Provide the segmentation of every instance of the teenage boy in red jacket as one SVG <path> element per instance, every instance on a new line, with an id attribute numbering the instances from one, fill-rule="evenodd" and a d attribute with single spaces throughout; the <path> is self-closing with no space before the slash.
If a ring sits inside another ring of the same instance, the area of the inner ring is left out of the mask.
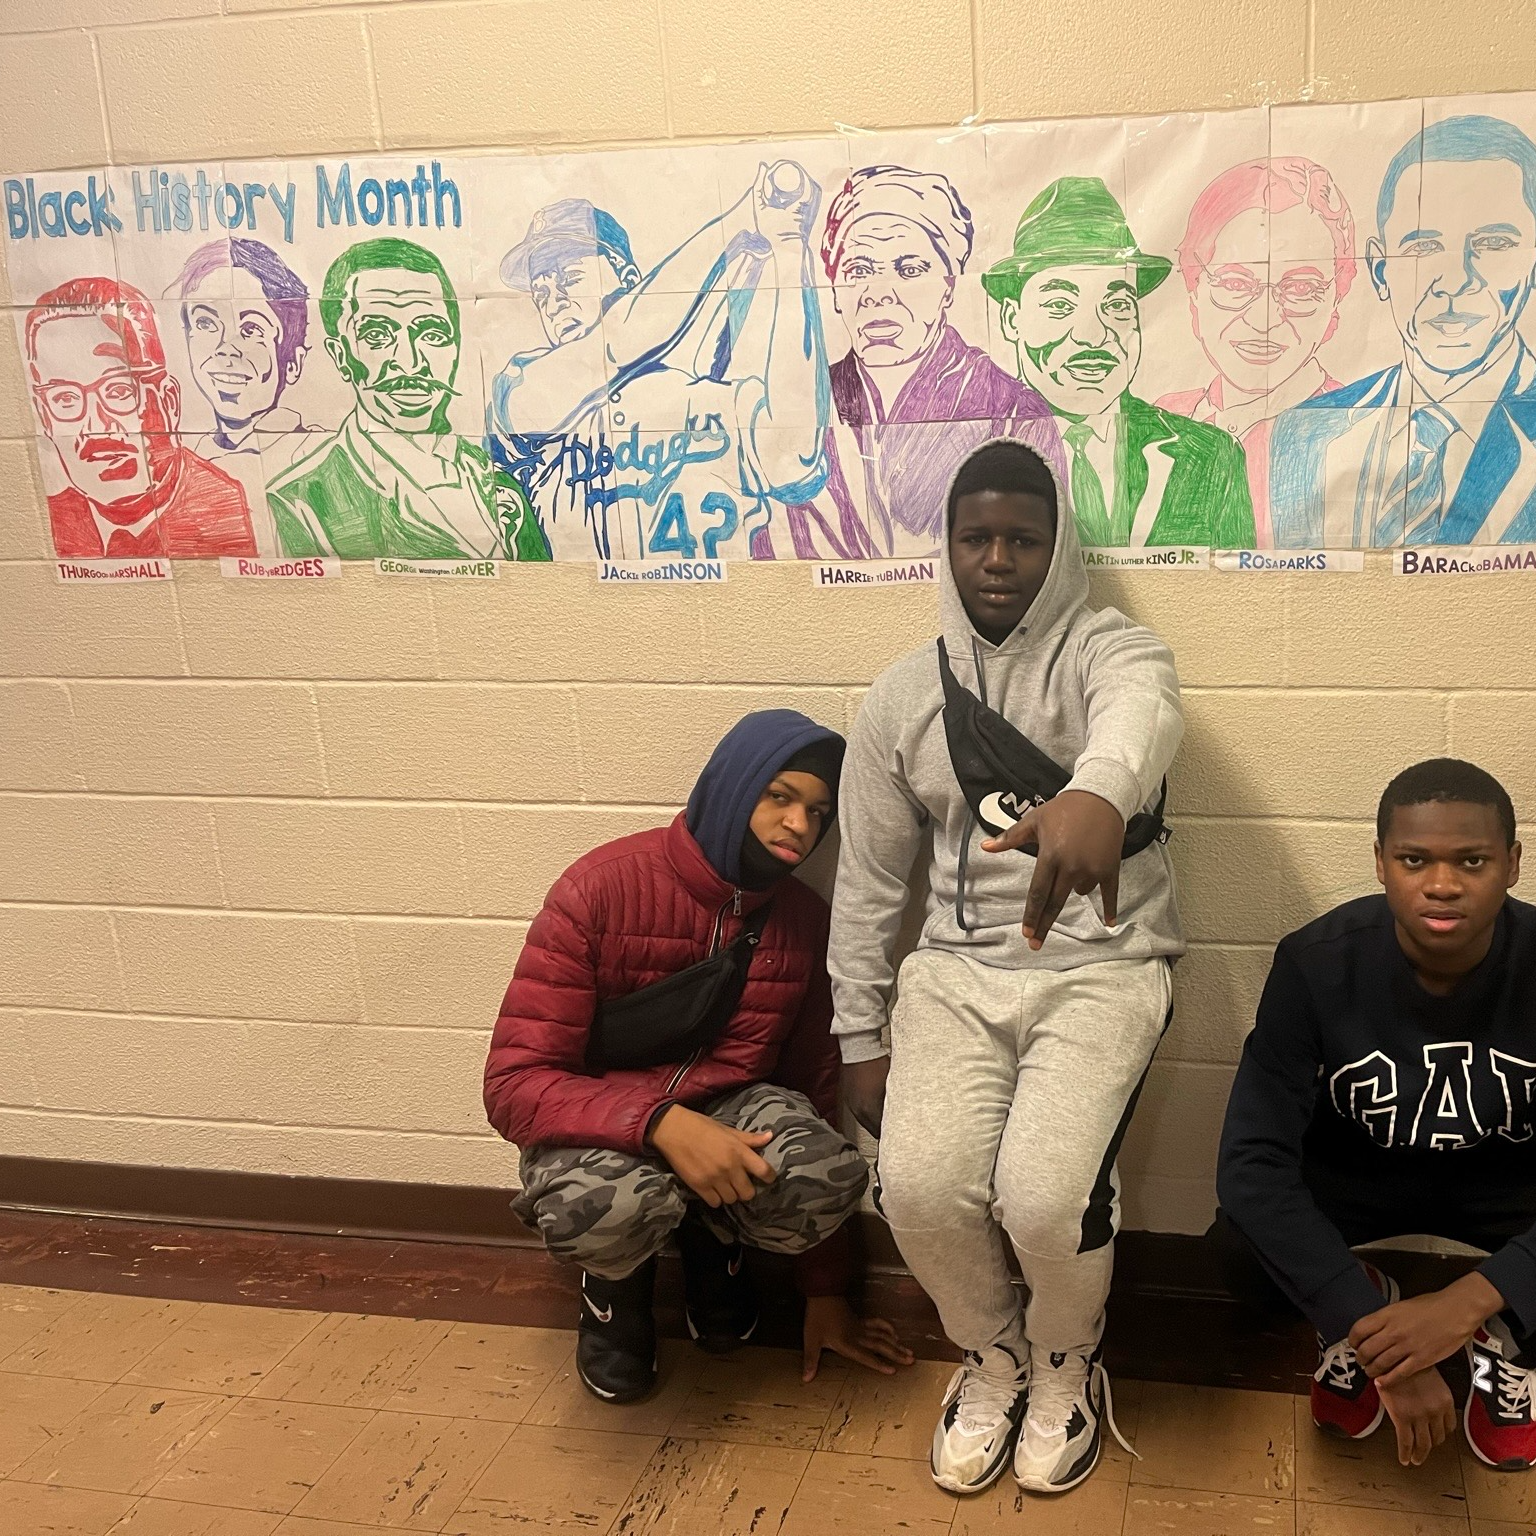
<path id="1" fill-rule="evenodd" d="M 857 1208 L 868 1178 L 862 1155 L 836 1128 L 840 1057 L 829 1032 L 832 1008 L 825 962 L 829 915 L 822 898 L 787 875 L 812 852 L 834 816 L 843 738 L 791 710 L 768 710 L 744 717 L 718 744 L 681 815 L 668 827 L 616 840 L 587 853 L 556 882 L 530 929 L 494 1031 L 484 1078 L 488 1117 L 498 1131 L 521 1148 L 519 1216 L 539 1229 L 550 1252 L 583 1268 L 577 1364 L 582 1383 L 605 1401 L 632 1402 L 655 1385 L 655 1337 L 652 1300 L 656 1256 L 675 1234 L 683 1256 L 689 1329 L 704 1348 L 721 1353 L 750 1338 L 758 1306 L 741 1265 L 741 1244 L 797 1255 L 797 1276 L 806 1301 L 804 1375 L 810 1381 L 824 1348 L 886 1373 L 912 1359 L 884 1319 L 859 1320 L 845 1299 L 853 1257 L 843 1223 Z M 682 1060 L 652 1067 L 592 1073 L 586 1066 L 597 1007 L 669 978 L 731 944 L 754 922 L 762 924 L 739 1003 L 718 1035 Z"/>

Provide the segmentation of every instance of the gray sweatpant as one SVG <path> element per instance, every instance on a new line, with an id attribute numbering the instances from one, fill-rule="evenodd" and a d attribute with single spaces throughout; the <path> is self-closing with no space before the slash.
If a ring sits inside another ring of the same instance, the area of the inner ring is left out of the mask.
<path id="1" fill-rule="evenodd" d="M 720 1239 L 788 1255 L 808 1250 L 831 1236 L 858 1207 L 868 1180 L 867 1166 L 855 1146 L 819 1116 L 806 1096 L 772 1084 L 757 1083 L 713 1101 L 705 1112 L 722 1123 L 747 1132 L 772 1132 L 773 1140 L 759 1153 L 777 1175 L 773 1183 L 759 1188 L 751 1200 L 711 1209 L 698 1200 L 659 1156 L 641 1157 L 601 1148 L 543 1147 L 522 1150 L 520 1162 L 521 1193 L 512 1203 L 513 1212 L 540 1231 L 549 1252 L 605 1279 L 621 1280 L 665 1247 L 691 1204 Z"/>
<path id="2" fill-rule="evenodd" d="M 903 963 L 892 1023 L 892 1056 L 877 1167 L 878 1201 L 906 1261 L 937 1306 L 950 1340 L 967 1351 L 1018 1340 L 1020 1325 L 1033 1348 L 1053 1352 L 1092 1347 L 1109 1288 L 1119 1211 L 1115 1159 L 1148 1065 L 1170 1015 L 1170 965 L 1161 958 L 1099 962 L 1062 972 L 992 968 L 950 951 L 918 950 Z M 1005 1231 L 1015 1249 L 1030 1296 L 1022 1316 L 1002 1247 Z"/>

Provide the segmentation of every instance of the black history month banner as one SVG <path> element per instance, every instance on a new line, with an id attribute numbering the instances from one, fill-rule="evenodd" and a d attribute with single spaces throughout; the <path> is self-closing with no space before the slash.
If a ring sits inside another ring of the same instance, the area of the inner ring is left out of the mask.
<path id="1" fill-rule="evenodd" d="M 1536 265 L 1536 95 L 1293 108 L 548 156 L 504 153 L 141 166 L 1 177 L 7 256 L 57 555 L 68 560 L 242 557 L 262 568 L 333 569 L 336 559 L 422 562 L 609 561 L 640 567 L 737 560 L 922 561 L 937 549 L 949 476 L 970 450 L 998 434 L 1023 438 L 1052 462 L 1068 488 L 1085 546 L 1167 565 L 1162 548 L 1267 552 L 1234 568 L 1290 567 L 1288 552 L 1536 543 L 1536 359 L 1528 343 Z"/>

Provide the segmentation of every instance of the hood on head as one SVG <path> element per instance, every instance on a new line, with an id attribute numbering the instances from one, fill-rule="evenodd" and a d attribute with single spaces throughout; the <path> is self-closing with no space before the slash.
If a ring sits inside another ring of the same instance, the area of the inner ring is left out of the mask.
<path id="1" fill-rule="evenodd" d="M 974 643 L 1005 655 L 1037 636 L 1048 634 L 1079 609 L 1088 597 L 1089 584 L 1067 488 L 1049 460 L 1037 454 L 1055 484 L 1057 504 L 1055 540 L 1050 568 L 1044 584 L 1020 623 L 1001 644 L 993 648 L 974 627 L 965 609 L 951 567 L 947 507 L 950 494 L 964 467 L 979 453 L 999 443 L 1018 440 L 998 436 L 982 444 L 960 464 L 946 486 L 944 501 L 946 512 L 941 553 L 940 612 L 942 631 L 953 655 L 969 657 Z M 1019 446 L 1035 452 L 1031 445 L 1018 442 Z"/>
<path id="2" fill-rule="evenodd" d="M 791 709 L 772 709 L 748 714 L 735 724 L 720 741 L 697 780 L 686 807 L 685 823 L 710 864 L 721 877 L 735 886 L 742 882 L 741 852 L 752 815 L 766 787 L 790 759 L 802 750 L 823 743 L 832 744 L 837 755 L 844 744 L 840 734 Z"/>

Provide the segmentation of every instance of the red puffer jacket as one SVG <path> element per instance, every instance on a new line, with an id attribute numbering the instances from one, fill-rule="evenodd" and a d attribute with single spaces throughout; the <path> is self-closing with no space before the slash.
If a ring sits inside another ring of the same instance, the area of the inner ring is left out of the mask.
<path id="1" fill-rule="evenodd" d="M 489 1121 L 506 1139 L 520 1145 L 598 1146 L 644 1156 L 648 1127 L 662 1109 L 676 1102 L 700 1110 L 715 1098 L 755 1082 L 770 1081 L 805 1094 L 824 1118 L 836 1124 L 840 1057 L 829 1030 L 832 1007 L 825 961 L 829 913 L 820 896 L 790 877 L 766 893 L 737 890 L 714 871 L 680 815 L 670 826 L 604 844 L 577 861 L 555 884 L 532 925 L 496 1022 L 485 1071 L 485 1101 Z M 770 898 L 773 902 L 736 1014 L 706 1052 L 694 1063 L 589 1075 L 582 1070 L 591 1022 L 598 1002 L 627 995 L 707 958 L 718 922 L 726 945 L 740 934 L 745 916 Z M 807 1295 L 839 1293 L 847 1284 L 851 1251 L 845 1229 L 804 1256 L 797 1269 Z"/>

